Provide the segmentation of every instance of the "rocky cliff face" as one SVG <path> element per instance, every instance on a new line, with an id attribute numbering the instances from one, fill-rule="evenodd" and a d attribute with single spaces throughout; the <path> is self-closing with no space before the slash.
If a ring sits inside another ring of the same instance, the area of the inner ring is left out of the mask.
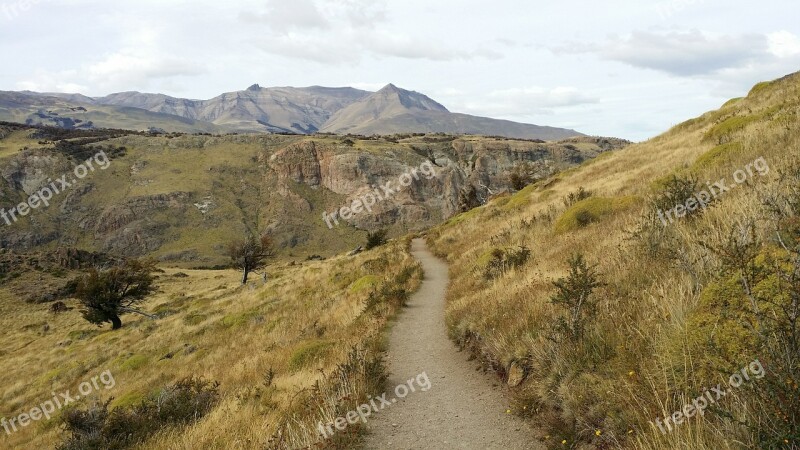
<path id="1" fill-rule="evenodd" d="M 252 232 L 269 232 L 286 253 L 332 253 L 345 250 L 362 241 L 366 230 L 388 228 L 397 233 L 425 228 L 484 202 L 491 196 L 515 189 L 508 173 L 523 168 L 529 182 L 625 145 L 625 141 L 594 138 L 578 138 L 556 143 L 437 135 L 410 135 L 381 138 L 318 136 L 123 136 L 90 145 L 83 153 L 92 154 L 91 145 L 125 146 L 126 152 L 114 158 L 107 171 L 96 173 L 55 198 L 50 207 L 38 210 L 11 226 L 0 222 L 0 247 L 22 251 L 69 246 L 121 256 L 155 256 L 166 261 L 208 266 L 225 262 L 221 252 L 226 242 Z M 33 148 L 0 157 L 0 208 L 11 209 L 53 179 L 70 172 L 78 162 L 55 150 L 56 146 L 39 141 L 30 143 Z M 356 199 L 369 204 L 369 209 L 352 204 Z M 362 209 L 351 215 L 341 208 Z M 336 216 L 327 223 L 323 217 Z"/>
<path id="2" fill-rule="evenodd" d="M 599 154 L 626 145 L 626 141 L 587 137 L 556 143 L 483 139 L 456 139 L 434 144 L 425 143 L 411 144 L 409 153 L 400 158 L 395 152 L 376 154 L 343 149 L 333 144 L 304 141 L 290 145 L 273 153 L 268 162 L 282 183 L 292 182 L 307 185 L 313 189 L 325 189 L 352 199 L 362 198 L 389 182 L 397 189 L 395 193 L 375 203 L 372 214 L 357 216 L 347 222 L 360 228 L 369 229 L 399 225 L 411 228 L 423 228 L 431 225 L 433 220 L 442 220 L 484 202 L 489 197 L 514 190 L 508 173 L 516 167 L 530 165 L 533 169 L 531 180 L 547 177 L 556 170 L 578 164 Z M 404 188 L 401 184 L 402 177 L 426 163 L 435 174 L 414 177 L 414 182 Z M 477 197 L 477 202 L 469 203 L 469 195 Z"/>

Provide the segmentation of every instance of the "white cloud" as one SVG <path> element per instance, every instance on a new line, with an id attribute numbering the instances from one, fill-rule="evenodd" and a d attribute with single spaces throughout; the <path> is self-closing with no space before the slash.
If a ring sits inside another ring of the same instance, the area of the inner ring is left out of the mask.
<path id="1" fill-rule="evenodd" d="M 501 53 L 483 48 L 472 50 L 464 50 L 449 48 L 409 36 L 375 32 L 370 39 L 363 42 L 365 48 L 379 55 L 410 59 L 421 59 L 437 61 L 469 60 L 474 58 L 497 59 L 503 58 Z"/>
<path id="2" fill-rule="evenodd" d="M 788 31 L 780 31 L 778 32 L 770 33 L 767 37 L 769 51 L 778 58 L 788 58 L 800 55 L 800 38 Z"/>
<path id="3" fill-rule="evenodd" d="M 507 101 L 511 100 L 524 102 L 548 108 L 553 107 L 575 106 L 584 104 L 597 103 L 598 99 L 580 92 L 577 88 L 571 87 L 556 87 L 551 89 L 547 89 L 539 87 L 531 87 L 527 88 L 523 88 L 500 90 L 495 91 L 490 94 L 491 98 Z"/>
<path id="4" fill-rule="evenodd" d="M 156 82 L 179 77 L 200 75 L 206 71 L 203 65 L 184 58 L 170 55 L 159 48 L 159 34 L 152 29 L 143 28 L 125 36 L 126 46 L 117 51 L 106 54 L 99 59 L 82 64 L 79 68 L 52 72 L 38 69 L 30 78 L 17 83 L 18 88 L 40 91 L 65 92 L 87 92 L 87 83 L 93 91 L 111 92 L 115 91 L 130 90 L 132 86 L 147 87 Z"/>
<path id="5" fill-rule="evenodd" d="M 244 21 L 267 24 L 274 32 L 283 33 L 287 33 L 292 30 L 325 29 L 330 28 L 330 23 L 322 14 L 313 0 L 295 0 L 291 1 L 271 1 L 267 3 L 265 11 L 258 13 L 241 13 L 240 16 Z"/>
<path id="6" fill-rule="evenodd" d="M 594 104 L 599 103 L 600 98 L 581 92 L 575 87 L 557 87 L 548 89 L 540 87 L 526 87 L 500 90 L 481 95 L 481 94 L 471 96 L 469 101 L 462 103 L 454 100 L 454 105 L 460 112 L 504 118 L 522 118 L 537 115 L 545 115 L 554 114 L 557 110 Z M 465 97 L 462 92 L 461 97 Z"/>
<path id="7" fill-rule="evenodd" d="M 138 83 L 149 80 L 174 77 L 200 75 L 203 71 L 202 66 L 184 59 L 141 51 L 137 49 L 124 49 L 107 56 L 102 60 L 88 65 L 85 69 L 85 73 L 90 81 L 101 83 L 109 79 L 113 79 L 115 83 Z"/>
<path id="8" fill-rule="evenodd" d="M 558 53 L 595 53 L 605 59 L 621 62 L 635 67 L 656 70 L 679 76 L 690 76 L 711 74 L 723 69 L 740 66 L 765 55 L 768 49 L 766 36 L 756 34 L 735 36 L 715 35 L 697 30 L 657 33 L 645 31 L 636 31 L 624 37 L 615 36 L 600 44 L 572 44 L 554 49 Z"/>
<path id="9" fill-rule="evenodd" d="M 455 97 L 459 97 L 467 95 L 466 94 L 463 90 L 450 87 L 452 88 L 446 88 L 441 90 L 436 93 L 437 96 Z"/>
<path id="10" fill-rule="evenodd" d="M 663 32 L 635 31 L 623 37 L 613 36 L 600 43 L 579 43 L 573 42 L 551 48 L 555 54 L 593 54 L 602 59 L 620 62 L 633 67 L 652 70 L 679 77 L 711 81 L 718 85 L 712 92 L 714 95 L 727 96 L 739 94 L 757 82 L 796 71 L 800 66 L 800 38 L 791 32 L 781 31 L 765 34 L 722 35 L 698 30 Z"/>
<path id="11" fill-rule="evenodd" d="M 451 47 L 419 37 L 413 32 L 391 30 L 385 0 L 374 1 L 358 0 L 300 0 L 295 2 L 273 1 L 268 3 L 264 12 L 240 14 L 241 21 L 251 25 L 266 25 L 263 36 L 255 41 L 255 46 L 268 53 L 326 64 L 358 62 L 367 55 L 378 57 L 391 57 L 404 59 L 438 61 L 470 60 L 478 58 L 489 59 L 500 59 L 502 54 L 485 46 L 474 49 Z"/>
<path id="12" fill-rule="evenodd" d="M 16 89 L 40 92 L 56 92 L 75 93 L 86 92 L 87 86 L 71 82 L 64 80 L 76 79 L 79 73 L 74 70 L 67 70 L 55 72 L 49 72 L 42 70 L 38 70 L 27 80 L 23 80 L 16 83 Z"/>

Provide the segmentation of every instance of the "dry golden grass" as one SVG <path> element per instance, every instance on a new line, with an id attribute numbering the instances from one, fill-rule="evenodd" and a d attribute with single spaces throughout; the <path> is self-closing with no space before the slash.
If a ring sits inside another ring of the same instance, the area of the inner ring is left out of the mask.
<path id="1" fill-rule="evenodd" d="M 0 288 L 0 309 L 14 312 L 0 317 L 3 347 L 0 368 L 5 383 L 0 401 L 0 417 L 14 417 L 51 398 L 51 392 L 75 391 L 79 383 L 110 369 L 117 385 L 81 400 L 82 405 L 114 396 L 112 406 L 131 405 L 160 388 L 192 374 L 221 382 L 221 403 L 207 416 L 188 428 L 164 430 L 137 449 L 185 449 L 198 448 L 241 449 L 264 448 L 282 420 L 295 415 L 299 422 L 286 446 L 308 446 L 317 441 L 316 418 L 327 417 L 343 405 L 340 397 L 309 399 L 318 409 L 313 416 L 297 409 L 306 407 L 292 402 L 298 392 L 311 386 L 346 360 L 352 347 L 362 347 L 374 355 L 380 349 L 381 333 L 395 309 L 387 308 L 380 314 L 365 314 L 365 302 L 373 289 L 358 280 L 369 279 L 376 288 L 385 283 L 393 283 L 397 274 L 405 270 L 414 275 L 400 287 L 412 290 L 421 276 L 407 250 L 408 241 L 396 241 L 384 247 L 352 257 L 338 257 L 325 261 L 269 268 L 270 280 L 265 284 L 255 275 L 247 287 L 239 287 L 240 274 L 233 271 L 182 270 L 189 278 L 174 277 L 178 269 L 168 269 L 158 278 L 159 291 L 143 305 L 143 309 L 163 315 L 158 321 L 131 315 L 123 317 L 124 329 L 112 332 L 109 327 L 99 329 L 84 321 L 76 309 L 56 316 L 48 312 L 46 305 L 23 304 L 4 288 Z M 0 435 L 0 448 L 51 448 L 59 439 L 59 419 L 35 423 L 10 436 Z M 354 397 L 375 394 L 357 391 L 365 385 L 348 384 Z M 270 368 L 276 373 L 272 386 L 266 386 L 265 378 Z M 161 359 L 173 351 L 173 358 Z M 77 309 L 76 301 L 67 304 Z"/>
<path id="2" fill-rule="evenodd" d="M 718 379 L 696 370 L 715 358 L 712 352 L 701 344 L 706 336 L 692 327 L 702 290 L 714 276 L 720 261 L 700 243 L 719 245 L 738 224 L 756 219 L 760 234 L 768 235 L 761 196 L 775 187 L 777 171 L 798 160 L 800 89 L 800 75 L 774 82 L 742 100 L 678 126 L 663 135 L 587 163 L 453 219 L 429 233 L 431 246 L 451 263 L 452 282 L 448 295 L 447 322 L 453 338 L 472 347 L 488 364 L 504 373 L 513 363 L 527 368 L 528 378 L 516 391 L 518 414 L 530 415 L 551 430 L 547 440 L 577 446 L 581 443 L 603 448 L 630 447 L 652 449 L 720 449 L 754 445 L 741 428 L 721 420 L 694 421 L 665 436 L 647 422 L 679 410 L 693 390 Z M 755 175 L 747 187 L 735 188 L 697 219 L 683 219 L 670 227 L 674 240 L 661 242 L 679 249 L 671 261 L 650 258 L 633 232 L 639 228 L 658 180 L 672 174 L 694 174 L 701 182 L 731 179 L 734 171 L 763 156 L 772 170 L 768 176 Z M 552 323 L 563 313 L 548 301 L 555 291 L 551 282 L 566 275 L 568 256 L 578 252 L 586 255 L 608 285 L 594 293 L 599 300 L 590 335 L 577 347 L 554 342 Z M 596 196 L 620 200 L 637 199 L 631 207 L 620 209 L 572 232 L 558 233 L 555 225 L 566 209 L 562 198 L 584 186 Z M 482 272 L 493 249 L 526 246 L 533 252 L 529 263 L 488 281 Z M 692 167 L 699 158 L 726 142 L 739 142 L 724 158 L 706 156 L 702 163 Z M 741 128 L 718 130 L 732 116 L 748 116 Z M 748 400 L 730 397 L 725 406 L 743 412 Z M 756 357 L 742 353 L 742 367 Z"/>
<path id="3" fill-rule="evenodd" d="M 0 159 L 15 154 L 22 148 L 32 143 L 28 136 L 32 133 L 28 130 L 13 131 L 7 136 L 0 140 Z"/>

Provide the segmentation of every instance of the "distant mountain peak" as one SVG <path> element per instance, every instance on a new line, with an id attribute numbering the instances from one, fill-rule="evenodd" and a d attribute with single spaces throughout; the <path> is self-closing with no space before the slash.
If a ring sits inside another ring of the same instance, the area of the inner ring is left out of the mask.
<path id="1" fill-rule="evenodd" d="M 255 83 L 244 91 L 228 92 L 206 100 L 196 100 L 130 91 L 92 98 L 77 94 L 51 94 L 0 92 L 0 120 L 19 120 L 39 123 L 64 121 L 66 117 L 76 123 L 89 122 L 99 127 L 139 129 L 160 128 L 170 131 L 207 132 L 262 132 L 311 134 L 318 131 L 335 133 L 382 134 L 417 132 L 438 132 L 454 134 L 498 135 L 516 138 L 529 138 L 553 140 L 580 135 L 574 131 L 451 113 L 447 108 L 424 94 L 388 83 L 376 93 L 347 87 L 262 87 Z M 59 113 L 55 118 L 41 118 L 41 109 Z M 95 111 L 103 115 L 93 114 L 91 122 L 86 117 Z"/>
<path id="2" fill-rule="evenodd" d="M 399 92 L 402 90 L 392 83 L 390 83 L 388 84 L 378 91 L 378 93 L 395 92 Z"/>
<path id="3" fill-rule="evenodd" d="M 446 107 L 420 92 L 403 89 L 390 83 L 378 91 L 362 98 L 334 113 L 321 129 L 322 132 L 364 134 L 385 134 L 411 132 L 441 132 L 458 134 L 500 135 L 519 138 L 529 138 L 554 140 L 577 136 L 582 134 L 572 130 L 525 124 L 455 113 L 451 113 Z"/>
<path id="4" fill-rule="evenodd" d="M 358 107 L 359 104 L 371 111 L 380 111 L 381 116 L 386 114 L 393 115 L 401 114 L 411 110 L 430 110 L 448 112 L 445 107 L 432 99 L 421 93 L 400 88 L 390 83 L 378 91 L 365 97 L 351 106 Z"/>

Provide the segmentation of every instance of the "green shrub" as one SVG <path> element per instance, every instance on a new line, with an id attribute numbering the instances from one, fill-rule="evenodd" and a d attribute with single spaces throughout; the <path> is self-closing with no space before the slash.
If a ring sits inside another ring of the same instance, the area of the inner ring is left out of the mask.
<path id="1" fill-rule="evenodd" d="M 695 197 L 700 189 L 700 185 L 694 176 L 680 176 L 674 175 L 660 183 L 660 190 L 651 201 L 651 205 L 655 212 L 665 212 L 673 209 L 679 205 L 685 205 L 688 200 Z M 697 208 L 693 210 L 686 209 L 686 217 L 690 217 L 702 213 L 702 208 Z"/>
<path id="2" fill-rule="evenodd" d="M 767 88 L 772 84 L 772 82 L 766 81 L 755 84 L 748 94 L 748 97 L 752 97 L 756 95 Z"/>
<path id="3" fill-rule="evenodd" d="M 697 158 L 692 167 L 692 171 L 699 171 L 708 169 L 720 164 L 730 161 L 730 156 L 735 153 L 742 150 L 743 147 L 741 143 L 737 142 L 729 142 L 731 143 L 722 144 L 715 147 Z"/>
<path id="4" fill-rule="evenodd" d="M 720 279 L 708 286 L 704 292 L 705 298 L 715 302 L 717 319 L 710 338 L 712 354 L 719 354 L 722 361 L 715 366 L 722 374 L 734 373 L 740 368 L 742 361 L 757 358 L 765 369 L 764 378 L 754 383 L 745 401 L 752 413 L 747 415 L 743 424 L 750 430 L 758 448 L 782 448 L 786 442 L 794 442 L 800 435 L 800 362 L 797 357 L 800 353 L 800 246 L 800 222 L 796 216 L 787 218 L 777 224 L 777 233 L 784 235 L 779 245 L 762 241 L 752 225 L 747 231 L 734 226 L 726 243 L 713 249 L 722 260 L 722 273 Z M 726 417 L 733 417 L 735 412 L 723 407 L 719 413 Z M 722 332 L 726 328 L 722 318 L 731 322 L 731 332 Z"/>
<path id="5" fill-rule="evenodd" d="M 396 279 L 395 281 L 384 283 L 378 293 L 383 300 L 392 307 L 397 308 L 405 306 L 409 296 L 408 291 Z"/>
<path id="6" fill-rule="evenodd" d="M 420 265 L 410 265 L 404 267 L 398 274 L 396 277 L 396 282 L 401 285 L 405 285 L 409 280 L 413 279 L 415 275 L 420 273 L 422 270 Z"/>
<path id="7" fill-rule="evenodd" d="M 130 392 L 120 397 L 113 400 L 110 405 L 112 409 L 116 408 L 120 408 L 131 407 L 139 404 L 146 399 L 145 395 L 139 392 L 133 391 L 135 392 Z"/>
<path id="8" fill-rule="evenodd" d="M 591 197 L 593 195 L 591 191 L 586 191 L 583 187 L 579 187 L 577 191 L 569 193 L 568 195 L 563 198 L 564 205 L 568 208 L 581 201 Z"/>
<path id="9" fill-rule="evenodd" d="M 535 190 L 537 186 L 536 184 L 529 184 L 519 191 L 508 197 L 504 197 L 501 203 L 496 204 L 506 211 L 514 211 L 522 208 L 530 203 L 532 194 Z M 478 208 L 471 211 L 480 211 Z"/>
<path id="10" fill-rule="evenodd" d="M 590 197 L 574 204 L 570 207 L 559 217 L 554 226 L 554 231 L 558 234 L 578 229 L 599 221 L 603 218 L 630 207 L 638 200 L 634 197 L 613 198 L 597 197 Z"/>
<path id="11" fill-rule="evenodd" d="M 530 248 L 521 245 L 520 247 L 508 249 L 494 249 L 491 253 L 491 258 L 486 265 L 484 269 L 484 278 L 488 280 L 494 279 L 500 276 L 508 270 L 523 266 L 529 260 L 531 253 Z"/>
<path id="12" fill-rule="evenodd" d="M 302 344 L 294 351 L 290 357 L 288 364 L 290 371 L 298 371 L 313 364 L 317 364 L 327 356 L 334 344 L 332 342 L 321 340 L 307 342 Z"/>
<path id="13" fill-rule="evenodd" d="M 405 306 L 410 294 L 406 288 L 406 283 L 423 269 L 418 265 L 413 266 L 409 266 L 392 280 L 384 282 L 379 289 L 371 291 L 366 301 L 364 312 L 378 316 L 387 316 L 401 307 Z M 422 277 L 421 272 L 418 276 Z"/>
<path id="14" fill-rule="evenodd" d="M 65 440 L 57 446 L 57 450 L 115 450 L 129 448 L 141 443 L 161 429 L 171 426 L 189 424 L 206 415 L 217 403 L 219 399 L 218 383 L 205 381 L 200 378 L 190 377 L 164 388 L 135 406 L 119 407 L 109 410 L 111 400 L 82 409 L 75 408 L 66 410 L 63 416 L 63 426 L 67 434 Z"/>
<path id="15" fill-rule="evenodd" d="M 532 183 L 536 180 L 536 169 L 534 165 L 527 162 L 522 163 L 513 167 L 509 174 L 509 182 L 515 191 L 520 191 Z"/>
<path id="16" fill-rule="evenodd" d="M 569 260 L 570 271 L 567 277 L 562 278 L 552 283 L 558 292 L 550 298 L 552 304 L 564 307 L 566 314 L 558 319 L 553 330 L 560 335 L 565 335 L 575 342 L 582 338 L 587 326 L 588 318 L 596 316 L 596 301 L 592 296 L 595 289 L 603 285 L 594 269 L 587 264 L 582 254 L 575 254 Z"/>
<path id="17" fill-rule="evenodd" d="M 142 367 L 148 363 L 149 359 L 146 355 L 133 355 L 127 359 L 120 365 L 120 369 L 125 371 L 129 370 L 133 371 L 138 369 Z"/>
<path id="18" fill-rule="evenodd" d="M 744 98 L 742 97 L 736 97 L 738 98 L 733 98 L 724 103 L 722 107 L 724 108 L 725 107 L 735 104 L 739 102 Z"/>
<path id="19" fill-rule="evenodd" d="M 192 313 L 188 315 L 183 318 L 183 322 L 187 325 L 193 326 L 198 325 L 206 320 L 207 316 L 203 314 Z"/>
<path id="20" fill-rule="evenodd" d="M 366 251 L 383 245 L 387 243 L 387 239 L 388 231 L 383 229 L 373 232 L 369 232 L 367 236 Z"/>
<path id="21" fill-rule="evenodd" d="M 221 323 L 223 327 L 230 328 L 240 326 L 252 321 L 263 319 L 263 315 L 261 315 L 258 311 L 254 310 L 250 310 L 235 314 L 231 314 L 227 315 L 222 318 Z"/>
<path id="22" fill-rule="evenodd" d="M 375 275 L 367 275 L 360 278 L 353 283 L 350 288 L 350 292 L 357 293 L 369 288 L 370 288 L 380 282 L 380 278 Z"/>
<path id="23" fill-rule="evenodd" d="M 715 141 L 721 144 L 729 142 L 733 133 L 741 130 L 760 119 L 760 116 L 756 115 L 749 116 L 733 116 L 717 124 L 707 131 L 704 137 L 705 140 Z"/>

